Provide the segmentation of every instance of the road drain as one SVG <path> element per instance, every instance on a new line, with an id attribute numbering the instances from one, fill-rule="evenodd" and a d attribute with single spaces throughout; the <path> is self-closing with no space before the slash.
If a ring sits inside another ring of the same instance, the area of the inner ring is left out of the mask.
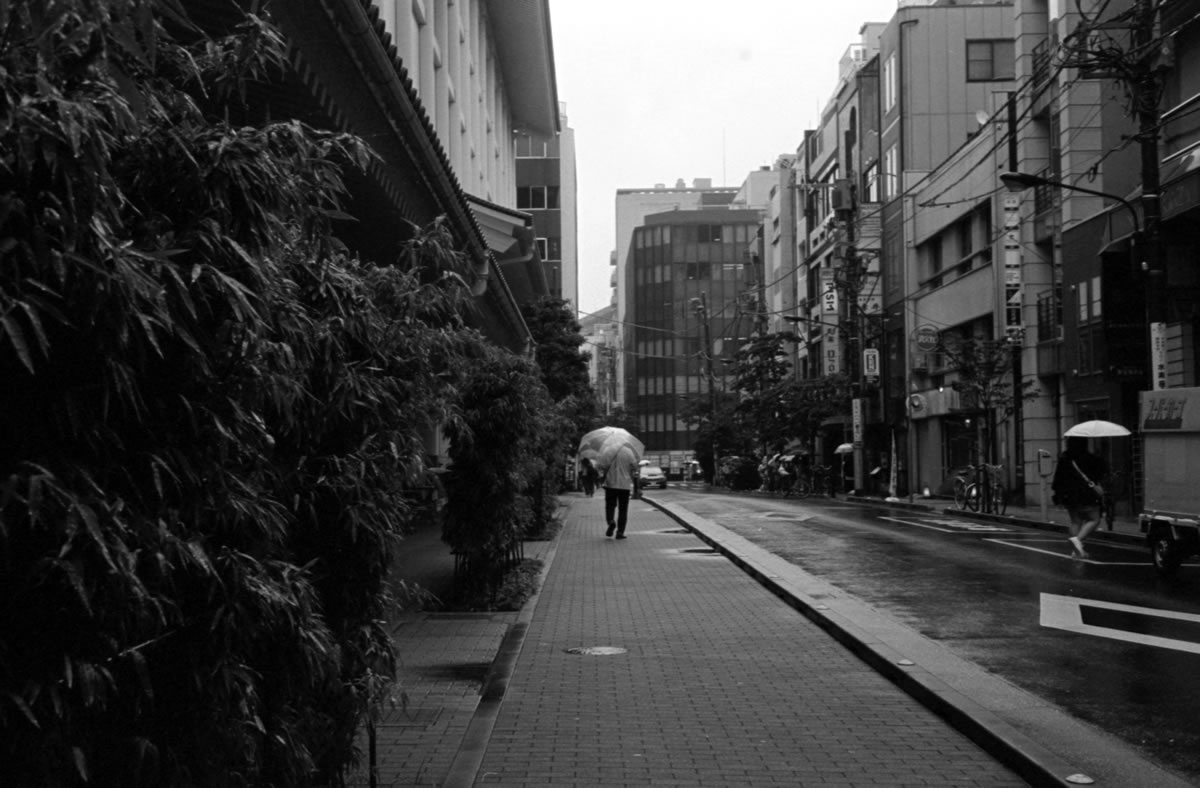
<path id="1" fill-rule="evenodd" d="M 680 551 L 680 552 L 689 554 L 698 555 L 718 556 L 721 555 L 715 548 L 687 548 Z"/>
<path id="2" fill-rule="evenodd" d="M 693 533 L 689 530 L 684 528 L 680 528 L 678 529 L 669 529 L 658 531 L 658 533 L 663 534 L 689 534 Z"/>
<path id="3" fill-rule="evenodd" d="M 617 655 L 627 653 L 625 648 L 610 646 L 592 646 L 590 647 L 572 647 L 564 649 L 565 653 L 578 655 L 597 656 L 602 656 Z"/>

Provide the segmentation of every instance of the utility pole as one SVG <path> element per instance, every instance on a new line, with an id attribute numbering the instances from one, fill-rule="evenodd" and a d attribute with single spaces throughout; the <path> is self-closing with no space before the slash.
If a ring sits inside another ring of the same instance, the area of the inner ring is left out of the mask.
<path id="1" fill-rule="evenodd" d="M 1160 346 L 1168 317 L 1166 280 L 1161 240 L 1161 193 L 1158 144 L 1160 76 L 1155 68 L 1160 46 L 1155 37 L 1157 3 L 1153 0 L 1137 0 L 1134 11 L 1133 28 L 1134 66 L 1130 86 L 1135 106 L 1141 157 L 1143 249 L 1142 269 L 1146 276 L 1146 313 L 1149 335 L 1150 390 L 1166 388 L 1165 363 L 1165 349 Z"/>
<path id="2" fill-rule="evenodd" d="M 691 300 L 693 308 L 701 324 L 704 346 L 703 354 L 706 361 L 706 374 L 709 394 L 710 414 L 710 438 L 712 443 L 713 471 L 712 482 L 716 485 L 718 473 L 718 461 L 716 432 L 717 416 L 717 398 L 715 386 L 714 364 L 709 311 L 705 292 L 701 292 L 700 296 Z"/>
<path id="3" fill-rule="evenodd" d="M 843 261 L 842 284 L 845 295 L 847 317 L 851 330 L 854 352 L 848 354 L 847 364 L 852 366 L 856 391 L 852 392 L 850 407 L 854 468 L 854 485 L 856 490 L 865 489 L 864 422 L 866 416 L 864 412 L 866 383 L 864 365 L 865 338 L 864 311 L 859 301 L 864 277 L 863 263 L 856 248 L 857 202 L 852 170 L 850 177 L 836 185 L 842 207 L 837 211 L 845 221 L 845 232 L 846 244 Z"/>

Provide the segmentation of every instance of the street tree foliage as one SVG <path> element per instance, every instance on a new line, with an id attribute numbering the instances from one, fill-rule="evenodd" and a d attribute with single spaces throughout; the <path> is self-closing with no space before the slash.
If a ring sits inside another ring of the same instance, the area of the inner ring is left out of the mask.
<path id="1" fill-rule="evenodd" d="M 333 239 L 345 167 L 363 168 L 373 155 L 359 140 L 289 121 L 231 126 L 220 104 L 237 101 L 247 84 L 277 77 L 285 52 L 270 24 L 253 16 L 229 38 L 209 41 L 188 25 L 177 0 L 63 0 L 2 3 L 4 34 L 0 39 L 0 405 L 0 785 L 334 785 L 354 759 L 354 734 L 391 682 L 396 663 L 384 621 L 390 603 L 388 569 L 417 511 L 411 491 L 425 484 L 423 435 L 449 422 L 462 458 L 513 437 L 521 449 L 501 476 L 481 461 L 473 483 L 491 485 L 483 497 L 505 529 L 517 504 L 501 494 L 534 462 L 544 391 L 534 374 L 462 328 L 465 267 L 444 227 L 410 228 L 401 258 L 379 265 L 352 258 Z M 470 544 L 506 542 L 480 526 Z M 478 420 L 496 420 L 497 436 L 483 436 Z"/>
<path id="2" fill-rule="evenodd" d="M 812 445 L 823 423 L 832 417 L 848 415 L 853 389 L 851 378 L 843 372 L 812 379 L 784 381 L 778 388 L 778 398 L 784 418 L 783 432 L 790 440 L 797 440 L 807 446 Z"/>
<path id="3" fill-rule="evenodd" d="M 535 358 L 548 391 L 554 401 L 560 402 L 570 396 L 588 395 L 592 392 L 588 376 L 588 364 L 592 354 L 580 351 L 585 341 L 581 333 L 581 327 L 576 320 L 568 300 L 548 296 L 521 307 L 521 311 L 535 343 Z"/>
<path id="4" fill-rule="evenodd" d="M 696 426 L 696 438 L 692 448 L 695 458 L 699 463 L 705 479 L 711 482 L 715 473 L 717 460 L 721 457 L 750 455 L 755 452 L 754 434 L 738 410 L 740 397 L 737 391 L 717 392 L 711 397 L 702 395 L 691 398 L 684 403 L 680 413 L 680 420 L 687 424 Z"/>
<path id="5" fill-rule="evenodd" d="M 1014 414 L 1016 403 L 1038 397 L 1033 381 L 1023 380 L 1018 387 L 1013 383 L 1014 355 L 1020 352 L 1020 343 L 1003 340 L 986 340 L 975 338 L 946 337 L 941 345 L 948 367 L 956 373 L 956 378 L 951 383 L 951 387 L 960 394 L 961 408 L 986 416 L 977 422 L 983 438 L 978 444 L 984 455 L 980 461 L 995 462 L 995 430 Z"/>
<path id="6" fill-rule="evenodd" d="M 459 570 L 457 580 L 459 594 L 470 595 L 497 589 L 506 571 L 523 558 L 522 543 L 525 536 L 548 518 L 546 496 L 558 491 L 545 476 L 560 471 L 556 461 L 563 456 L 566 441 L 565 418 L 558 412 L 533 362 L 478 342 L 468 360 L 473 373 L 461 384 L 459 395 L 460 415 L 445 426 L 452 463 L 447 480 L 447 515 L 442 537 L 457 556 Z"/>
<path id="7" fill-rule="evenodd" d="M 734 387 L 742 393 L 736 410 L 748 428 L 753 430 L 757 447 L 763 448 L 786 442 L 789 435 L 789 415 L 782 405 L 783 391 L 794 378 L 794 371 L 788 355 L 789 344 L 796 342 L 795 334 L 789 331 L 755 335 L 735 353 Z"/>
<path id="8" fill-rule="evenodd" d="M 596 395 L 589 378 L 589 362 L 592 354 L 581 349 L 585 341 L 569 301 L 555 297 L 544 297 L 533 303 L 522 306 L 522 313 L 535 343 L 535 357 L 542 381 L 562 416 L 570 422 L 569 430 L 579 438 L 587 432 L 598 417 L 599 408 Z"/>

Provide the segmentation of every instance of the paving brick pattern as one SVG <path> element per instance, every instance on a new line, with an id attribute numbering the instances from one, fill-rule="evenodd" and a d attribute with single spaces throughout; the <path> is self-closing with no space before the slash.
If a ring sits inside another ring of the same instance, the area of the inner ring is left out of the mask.
<path id="1" fill-rule="evenodd" d="M 400 681 L 391 704 L 377 724 L 377 786 L 440 786 L 477 708 L 484 677 L 516 613 L 446 614 L 420 612 L 409 614 L 394 623 L 394 639 L 400 660 Z M 351 777 L 348 788 L 366 788 L 370 782 L 365 770 Z M 368 742 L 364 734 L 358 743 L 365 757 Z"/>
<path id="2" fill-rule="evenodd" d="M 601 501 L 569 497 L 570 504 L 564 529 L 474 784 L 481 786 L 1010 786 L 1027 784 L 958 732 L 878 674 L 723 557 L 703 553 L 704 544 L 649 505 L 631 501 L 629 540 L 604 539 Z M 616 646 L 627 653 L 604 656 L 570 654 L 566 648 Z"/>

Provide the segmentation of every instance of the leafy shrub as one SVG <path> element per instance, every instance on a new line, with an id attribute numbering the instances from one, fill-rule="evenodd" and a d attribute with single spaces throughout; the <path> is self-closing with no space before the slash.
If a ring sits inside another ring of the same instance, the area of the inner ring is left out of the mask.
<path id="1" fill-rule="evenodd" d="M 16 785 L 304 785 L 332 782 L 353 758 L 353 732 L 392 678 L 394 659 L 383 619 L 389 605 L 386 574 L 413 512 L 407 492 L 423 474 L 423 436 L 453 408 L 455 358 L 477 340 L 458 333 L 464 293 L 445 229 L 436 225 L 416 234 L 397 264 L 379 267 L 338 253 L 328 223 L 337 215 L 344 167 L 364 167 L 372 155 L 359 140 L 290 122 L 232 127 L 201 110 L 281 65 L 283 49 L 270 27 L 251 17 L 236 37 L 185 45 L 171 39 L 152 12 L 178 8 L 145 0 L 8 4 L 0 54 L 0 435 L 0 783 Z"/>

